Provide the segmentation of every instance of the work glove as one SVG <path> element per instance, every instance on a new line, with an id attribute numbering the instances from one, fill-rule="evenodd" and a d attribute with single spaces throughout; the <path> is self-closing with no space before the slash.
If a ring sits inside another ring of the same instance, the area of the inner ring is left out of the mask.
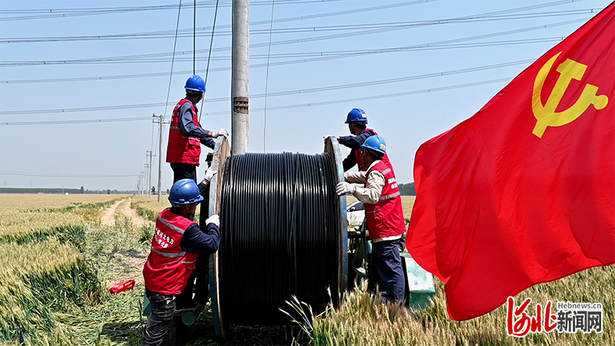
<path id="1" fill-rule="evenodd" d="M 213 224 L 219 227 L 220 222 L 219 219 L 219 215 L 217 214 L 213 214 L 215 215 L 212 215 L 208 218 L 206 219 L 205 223 L 206 225 Z"/>
<path id="2" fill-rule="evenodd" d="M 327 139 L 328 137 L 332 137 L 336 139 L 338 142 L 340 137 L 339 136 L 331 135 L 327 135 L 323 137 L 323 139 Z"/>
<path id="3" fill-rule="evenodd" d="M 208 184 L 211 180 L 217 173 L 217 171 L 214 171 L 211 166 L 206 171 L 203 181 L 203 183 Z"/>
<path id="4" fill-rule="evenodd" d="M 220 128 L 217 132 L 213 132 L 212 135 L 212 137 L 216 138 L 220 136 L 224 136 L 227 137 L 229 135 L 227 130 L 223 129 L 225 128 Z"/>
<path id="5" fill-rule="evenodd" d="M 336 188 L 336 192 L 338 195 L 353 194 L 356 190 L 356 186 L 347 182 L 341 182 L 337 184 Z"/>

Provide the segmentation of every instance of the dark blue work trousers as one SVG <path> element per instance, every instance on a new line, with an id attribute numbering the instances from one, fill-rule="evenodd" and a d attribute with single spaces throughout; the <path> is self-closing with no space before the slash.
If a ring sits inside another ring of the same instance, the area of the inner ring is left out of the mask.
<path id="1" fill-rule="evenodd" d="M 175 296 L 152 292 L 146 289 L 146 295 L 150 301 L 151 307 L 151 314 L 149 317 L 144 337 L 141 346 L 158 346 L 162 345 L 166 334 L 169 332 L 169 328 L 174 316 L 175 308 L 176 307 Z"/>
<path id="2" fill-rule="evenodd" d="M 391 303 L 398 303 L 403 302 L 405 289 L 404 275 L 399 248 L 397 241 L 372 242 L 372 269 L 376 271 L 377 282 L 383 295 L 384 300 Z"/>
<path id="3" fill-rule="evenodd" d="M 196 172 L 196 165 L 184 163 L 169 163 L 173 171 L 173 184 L 179 180 L 184 179 L 191 179 L 198 183 L 196 180 L 197 179 Z"/>

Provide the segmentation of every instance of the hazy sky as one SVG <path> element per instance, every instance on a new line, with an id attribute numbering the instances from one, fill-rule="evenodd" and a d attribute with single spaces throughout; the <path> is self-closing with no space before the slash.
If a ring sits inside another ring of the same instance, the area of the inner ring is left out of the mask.
<path id="1" fill-rule="evenodd" d="M 365 109 L 371 126 L 384 138 L 399 182 L 413 182 L 413 160 L 419 145 L 471 116 L 526 67 L 612 2 L 608 0 L 438 0 L 406 1 L 332 0 L 252 0 L 250 10 L 250 151 L 322 153 L 324 135 L 347 135 L 346 115 L 354 106 Z M 178 0 L 72 1 L 0 0 L 0 187 L 63 187 L 94 189 L 134 189 L 148 161 L 146 151 L 154 151 L 153 180 L 156 186 L 158 166 L 158 126 L 151 122 L 152 114 L 165 114 L 168 121 L 174 105 L 184 96 L 183 85 L 193 70 L 193 0 L 183 0 L 178 22 Z M 207 90 L 201 122 L 206 130 L 231 129 L 230 81 L 231 0 L 220 0 L 207 79 Z M 196 73 L 206 78 L 216 0 L 197 1 Z M 171 186 L 172 172 L 165 160 L 168 126 L 163 133 L 163 189 Z M 202 163 L 209 150 L 203 146 Z M 201 179 L 205 169 L 200 167 L 197 174 Z"/>

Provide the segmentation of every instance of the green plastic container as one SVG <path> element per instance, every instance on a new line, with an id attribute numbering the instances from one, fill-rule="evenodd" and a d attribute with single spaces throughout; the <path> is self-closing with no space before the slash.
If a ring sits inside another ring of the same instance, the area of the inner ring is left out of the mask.
<path id="1" fill-rule="evenodd" d="M 426 271 L 418 265 L 409 253 L 401 253 L 403 259 L 404 259 L 407 276 L 409 292 L 408 306 L 413 309 L 421 310 L 430 305 L 432 300 L 435 295 L 435 288 L 432 274 Z"/>

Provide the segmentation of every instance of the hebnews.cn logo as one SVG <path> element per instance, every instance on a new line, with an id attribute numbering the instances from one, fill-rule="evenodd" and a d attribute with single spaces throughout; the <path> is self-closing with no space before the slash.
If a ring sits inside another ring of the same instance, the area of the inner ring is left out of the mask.
<path id="1" fill-rule="evenodd" d="M 524 337 L 530 333 L 549 333 L 556 329 L 560 333 L 575 333 L 578 331 L 585 333 L 595 332 L 601 334 L 603 325 L 603 307 L 601 303 L 583 303 L 557 302 L 557 313 L 551 314 L 552 303 L 549 299 L 543 310 L 542 304 L 537 303 L 535 309 L 535 314 L 530 317 L 526 311 L 532 299 L 527 297 L 520 306 L 515 306 L 515 302 L 513 297 L 508 297 L 507 302 L 507 335 L 517 337 Z"/>

